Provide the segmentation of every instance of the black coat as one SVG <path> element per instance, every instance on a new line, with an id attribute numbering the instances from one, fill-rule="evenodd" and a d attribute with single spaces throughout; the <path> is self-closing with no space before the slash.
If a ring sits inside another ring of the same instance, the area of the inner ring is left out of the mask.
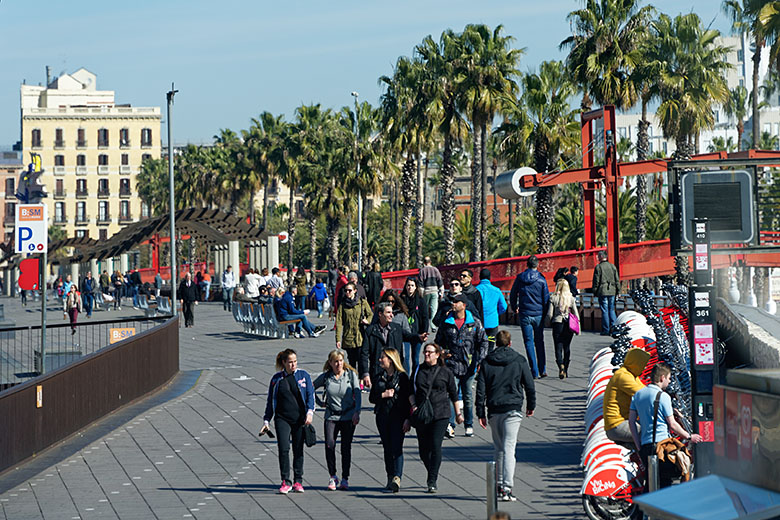
<path id="1" fill-rule="evenodd" d="M 428 332 L 429 319 L 428 318 L 428 309 L 426 303 L 418 294 L 413 297 L 409 297 L 406 293 L 402 293 L 401 298 L 407 306 L 409 312 L 408 317 L 410 327 L 412 332 L 416 334 L 420 334 Z"/>
<path id="2" fill-rule="evenodd" d="M 579 293 L 578 294 L 577 284 L 578 278 L 577 276 L 570 273 L 564 276 L 564 278 L 568 281 L 572 295 L 576 297 Z"/>
<path id="3" fill-rule="evenodd" d="M 372 381 L 384 370 L 379 365 L 379 358 L 383 349 L 389 347 L 396 348 L 403 363 L 403 342 L 417 340 L 417 335 L 409 335 L 404 332 L 402 327 L 394 322 L 389 323 L 390 330 L 388 334 L 387 341 L 384 340 L 379 323 L 372 324 L 367 327 L 364 336 L 359 366 L 359 372 L 362 376 L 369 375 Z"/>
<path id="4" fill-rule="evenodd" d="M 483 303 L 481 294 L 474 285 L 469 284 L 469 285 L 463 287 L 463 293 L 473 304 L 476 311 L 475 316 L 481 321 L 483 321 L 484 312 L 483 307 Z"/>
<path id="5" fill-rule="evenodd" d="M 523 390 L 527 399 L 527 410 L 534 410 L 536 406 L 536 397 L 534 381 L 529 365 L 525 358 L 510 347 L 497 347 L 482 361 L 477 375 L 476 408 L 477 417 L 485 418 L 485 407 L 489 415 L 514 411 L 523 411 Z"/>
<path id="6" fill-rule="evenodd" d="M 189 302 L 193 302 L 198 300 L 199 290 L 197 284 L 192 280 L 188 288 L 186 284 L 186 280 L 182 280 L 178 288 L 177 293 L 177 298 L 181 300 Z"/>
<path id="7" fill-rule="evenodd" d="M 377 376 L 372 385 L 369 397 L 369 401 L 375 405 L 374 411 L 379 415 L 391 416 L 394 420 L 403 421 L 409 417 L 411 408 L 409 397 L 411 393 L 411 384 L 408 375 L 404 372 L 394 372 L 393 376 L 388 376 L 384 371 Z M 389 398 L 380 397 L 382 393 L 390 388 L 394 389 L 394 396 Z"/>
<path id="8" fill-rule="evenodd" d="M 374 271 L 365 272 L 364 282 L 367 300 L 372 307 L 375 303 L 379 301 L 384 285 L 381 273 Z"/>
<path id="9" fill-rule="evenodd" d="M 430 399 L 434 414 L 434 420 L 442 419 L 450 417 L 450 403 L 458 400 L 457 388 L 453 374 L 446 366 L 440 366 L 439 370 L 434 381 L 432 376 L 437 366 L 431 366 L 426 363 L 421 363 L 418 367 L 414 374 L 413 387 L 416 405 L 420 406 L 425 398 L 426 392 L 433 386 L 429 394 Z"/>
<path id="10" fill-rule="evenodd" d="M 448 291 L 440 301 L 437 312 L 433 319 L 433 324 L 437 327 L 441 326 L 441 324 L 447 317 L 451 309 L 452 301 L 452 295 Z M 473 316 L 478 316 L 478 311 L 470 299 L 466 303 L 466 310 L 472 313 Z"/>
<path id="11" fill-rule="evenodd" d="M 466 311 L 464 324 L 459 330 L 455 324 L 454 317 L 450 316 L 442 322 L 437 331 L 435 343 L 452 355 L 445 360 L 446 365 L 452 370 L 455 376 L 462 377 L 474 374 L 478 365 L 488 353 L 488 342 L 485 330 L 480 320 L 474 317 L 470 312 Z"/>

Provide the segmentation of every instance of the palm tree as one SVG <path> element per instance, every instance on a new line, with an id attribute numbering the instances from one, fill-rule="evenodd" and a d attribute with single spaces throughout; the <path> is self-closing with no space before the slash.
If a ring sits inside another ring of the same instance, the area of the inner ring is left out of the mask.
<path id="1" fill-rule="evenodd" d="M 168 168 L 167 159 L 150 159 L 143 160 L 140 171 L 136 179 L 136 183 L 139 196 L 143 202 L 147 204 L 152 215 L 159 215 L 164 213 L 168 208 L 169 193 Z M 180 184 L 175 184 L 175 188 L 180 188 Z M 176 195 L 178 198 L 178 191 Z"/>
<path id="2" fill-rule="evenodd" d="M 766 26 L 762 21 L 761 14 L 762 8 L 771 3 L 765 0 L 723 0 L 723 11 L 730 16 L 732 23 L 732 31 L 737 34 L 751 36 L 754 42 L 752 82 L 751 102 L 752 108 L 752 133 L 754 141 L 760 134 L 758 93 L 759 89 L 759 70 L 761 55 L 766 39 Z"/>
<path id="3" fill-rule="evenodd" d="M 280 146 L 280 134 L 285 124 L 283 115 L 275 116 L 269 112 L 265 111 L 260 114 L 259 118 L 253 118 L 244 140 L 246 145 L 249 149 L 248 153 L 253 163 L 257 175 L 256 182 L 262 185 L 263 193 L 262 228 L 266 229 L 268 223 L 269 191 L 270 185 L 276 177 L 276 163 L 270 159 L 275 154 L 274 149 Z M 254 223 L 254 193 L 253 191 L 250 203 L 252 223 Z"/>
<path id="4" fill-rule="evenodd" d="M 677 16 L 674 20 L 663 14 L 652 24 L 655 44 L 648 58 L 659 65 L 658 92 L 661 102 L 656 114 L 659 120 L 665 137 L 675 139 L 677 148 L 676 157 L 681 158 L 688 157 L 701 130 L 714 128 L 713 104 L 725 104 L 729 93 L 724 75 L 730 66 L 725 59 L 729 49 L 716 44 L 719 31 L 703 29 L 698 15 L 691 13 Z"/>
<path id="5" fill-rule="evenodd" d="M 525 110 L 534 127 L 530 137 L 533 142 L 534 163 L 536 171 L 543 174 L 558 169 L 561 152 L 577 147 L 579 135 L 579 125 L 575 119 L 575 114 L 567 102 L 577 91 L 576 85 L 569 80 L 569 75 L 563 64 L 557 61 L 547 61 L 542 63 L 538 74 L 528 73 L 522 79 L 523 94 L 520 106 L 509 111 L 516 114 L 518 110 Z M 554 229 L 553 187 L 541 187 L 536 194 L 537 243 L 539 254 L 552 252 Z"/>
<path id="6" fill-rule="evenodd" d="M 453 147 L 460 142 L 467 132 L 466 124 L 457 109 L 456 101 L 455 64 L 460 52 L 456 36 L 451 29 L 443 32 L 438 42 L 429 35 L 415 49 L 425 66 L 425 73 L 428 80 L 426 84 L 430 91 L 429 96 L 430 102 L 426 110 L 442 137 L 442 151 L 439 178 L 442 195 L 441 203 L 444 250 L 444 263 L 451 264 L 455 259 L 455 209 L 453 189 L 455 170 L 452 160 Z"/>
<path id="7" fill-rule="evenodd" d="M 501 105 L 503 97 L 516 94 L 518 88 L 513 78 L 518 76 L 517 66 L 524 49 L 509 49 L 515 38 L 500 35 L 504 27 L 500 25 L 491 31 L 486 25 L 471 25 L 466 26 L 459 39 L 462 51 L 458 67 L 459 75 L 462 79 L 458 82 L 459 103 L 464 111 L 469 114 L 472 124 L 473 153 L 472 158 L 472 203 L 475 235 L 473 239 L 471 261 L 482 260 L 486 253 L 487 209 L 486 205 L 487 187 L 486 157 L 487 145 L 487 126 Z"/>
<path id="8" fill-rule="evenodd" d="M 748 94 L 747 90 L 744 86 L 740 85 L 735 88 L 730 90 L 728 101 L 724 105 L 724 113 L 730 118 L 736 119 L 737 137 L 737 150 L 742 151 L 744 127 L 744 120 L 747 114 L 748 108 L 747 104 L 748 98 Z"/>
<path id="9" fill-rule="evenodd" d="M 729 136 L 728 139 L 723 139 L 725 138 L 718 136 L 712 137 L 712 141 L 708 148 L 708 152 L 714 152 L 725 151 L 730 153 L 737 150 L 737 146 L 734 142 L 733 138 Z"/>
<path id="10" fill-rule="evenodd" d="M 582 110 L 590 110 L 590 98 L 602 105 L 613 104 L 619 108 L 629 108 L 637 102 L 638 88 L 631 75 L 633 71 L 642 61 L 641 44 L 645 36 L 647 24 L 654 10 L 651 6 L 639 7 L 639 0 L 587 0 L 583 8 L 571 12 L 567 18 L 572 25 L 573 35 L 561 42 L 560 47 L 570 49 L 566 60 L 567 68 L 583 91 Z"/>

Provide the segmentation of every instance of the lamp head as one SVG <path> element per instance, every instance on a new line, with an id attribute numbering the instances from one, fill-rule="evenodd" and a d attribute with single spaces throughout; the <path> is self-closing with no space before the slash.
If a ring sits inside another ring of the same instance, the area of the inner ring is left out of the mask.
<path id="1" fill-rule="evenodd" d="M 358 92 L 354 91 L 353 92 L 352 90 L 351 95 L 357 98 L 359 96 Z"/>

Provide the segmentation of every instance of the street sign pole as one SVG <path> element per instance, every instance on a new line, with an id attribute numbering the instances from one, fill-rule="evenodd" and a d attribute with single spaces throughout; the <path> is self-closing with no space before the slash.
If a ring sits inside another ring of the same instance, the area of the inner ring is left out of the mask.
<path id="1" fill-rule="evenodd" d="M 40 349 L 41 353 L 41 374 L 45 374 L 46 344 L 46 313 L 47 287 L 46 283 L 47 273 L 47 251 L 45 247 L 41 258 L 40 277 L 39 286 L 41 290 L 41 345 Z"/>

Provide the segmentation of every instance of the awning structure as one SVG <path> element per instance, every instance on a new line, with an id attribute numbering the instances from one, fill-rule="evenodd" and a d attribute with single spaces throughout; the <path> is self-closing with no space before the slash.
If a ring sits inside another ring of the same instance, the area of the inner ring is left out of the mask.
<path id="1" fill-rule="evenodd" d="M 772 491 L 717 475 L 704 477 L 634 498 L 634 502 L 638 504 L 643 512 L 654 519 L 683 520 L 760 520 L 780 518 L 780 494 Z"/>
<path id="2" fill-rule="evenodd" d="M 134 249 L 144 242 L 162 235 L 167 236 L 170 225 L 168 215 L 144 219 L 127 225 L 107 240 L 100 241 L 85 237 L 70 238 L 49 244 L 49 257 L 53 263 L 62 262 L 87 262 L 93 259 L 100 260 L 115 257 Z M 176 211 L 175 216 L 177 234 L 188 235 L 207 245 L 227 245 L 230 241 L 243 240 L 258 241 L 266 239 L 269 235 L 262 227 L 249 225 L 244 218 L 229 214 L 218 209 L 189 208 Z M 12 254 L 3 259 L 10 265 L 15 265 L 20 259 L 19 255 Z M 75 248 L 74 254 L 65 257 L 65 248 Z"/>

